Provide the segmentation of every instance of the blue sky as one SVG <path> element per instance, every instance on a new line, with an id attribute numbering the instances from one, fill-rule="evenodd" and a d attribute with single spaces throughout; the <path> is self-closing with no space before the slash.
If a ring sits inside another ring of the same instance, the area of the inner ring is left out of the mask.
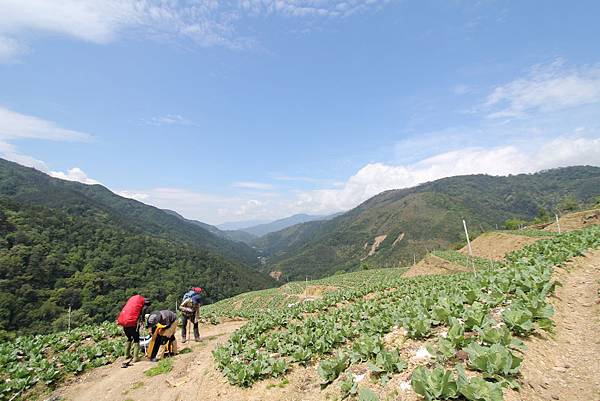
<path id="1" fill-rule="evenodd" d="M 269 220 L 301 212 L 321 214 L 345 210 L 386 189 L 405 187 L 450 175 L 474 173 L 507 174 L 575 164 L 600 165 L 600 29 L 600 4 L 595 1 L 566 2 L 501 1 L 253 0 L 228 1 L 88 0 L 0 0 L 0 156 L 37 168 L 55 176 L 90 183 L 99 182 L 118 193 L 210 223 L 254 219 Z"/>

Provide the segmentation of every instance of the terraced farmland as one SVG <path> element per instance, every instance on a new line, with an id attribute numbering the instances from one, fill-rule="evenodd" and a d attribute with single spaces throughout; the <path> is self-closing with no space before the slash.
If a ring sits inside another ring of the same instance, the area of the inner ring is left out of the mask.
<path id="1" fill-rule="evenodd" d="M 457 251 L 437 251 L 435 256 L 468 270 L 459 274 L 404 277 L 405 269 L 378 269 L 338 275 L 323 280 L 290 283 L 276 289 L 247 293 L 203 308 L 205 317 L 218 321 L 226 317 L 245 318 L 247 323 L 235 322 L 216 325 L 215 330 L 231 336 L 218 340 L 207 338 L 208 347 L 173 360 L 176 375 L 190 374 L 189 366 L 202 362 L 203 370 L 185 389 L 184 394 L 195 394 L 201 386 L 210 400 L 226 394 L 237 399 L 261 399 L 277 394 L 273 399 L 289 399 L 430 400 L 459 399 L 477 401 L 500 401 L 523 383 L 522 368 L 526 341 L 533 335 L 553 330 L 553 308 L 547 298 L 556 290 L 552 275 L 555 268 L 593 248 L 600 248 L 600 225 L 583 230 L 549 236 L 510 254 L 502 262 L 469 256 Z M 107 323 L 99 328 L 86 328 L 47 336 L 25 337 L 0 345 L 2 376 L 0 400 L 26 399 L 86 370 L 111 363 L 123 354 L 123 340 L 118 327 Z M 123 394 L 133 390 L 127 385 L 130 375 L 115 364 L 115 370 L 109 365 L 102 377 L 119 376 Z M 148 391 L 135 387 L 141 399 L 149 397 Z M 217 330 L 228 324 L 236 325 L 228 331 Z M 155 386 L 165 386 L 164 381 L 157 377 Z M 116 381 L 107 379 L 106 386 L 114 386 Z M 144 361 L 138 373 L 144 377 Z M 175 385 L 169 384 L 160 391 L 167 391 Z M 83 380 L 94 382 L 94 375 Z M 98 384 L 98 391 L 108 391 Z"/>
<path id="2" fill-rule="evenodd" d="M 396 376 L 407 379 L 403 382 L 426 400 L 462 398 L 469 400 L 502 400 L 503 388 L 518 387 L 520 366 L 523 356 L 522 339 L 542 330 L 552 330 L 553 307 L 546 300 L 557 284 L 552 281 L 553 269 L 589 249 L 600 247 L 600 227 L 595 227 L 545 239 L 510 254 L 502 264 L 490 265 L 479 259 L 474 272 L 445 276 L 426 276 L 413 278 L 391 277 L 362 287 L 333 292 L 314 302 L 296 305 L 254 318 L 231 336 L 227 344 L 217 348 L 213 353 L 216 363 L 232 385 L 251 386 L 257 381 L 284 375 L 299 365 L 316 366 L 324 388 L 333 384 L 339 388 L 339 395 L 343 398 L 356 392 L 362 376 L 354 373 L 360 371 L 379 382 L 365 384 L 381 394 L 385 394 L 386 384 Z M 406 344 L 421 344 L 415 355 L 404 353 Z M 456 257 L 450 253 L 443 253 L 447 257 Z"/>

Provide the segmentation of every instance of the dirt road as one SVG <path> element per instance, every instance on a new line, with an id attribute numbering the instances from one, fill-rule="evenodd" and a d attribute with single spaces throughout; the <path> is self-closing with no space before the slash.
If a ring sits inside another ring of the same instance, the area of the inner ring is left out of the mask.
<path id="1" fill-rule="evenodd" d="M 522 367 L 525 383 L 520 393 L 512 392 L 504 397 L 508 401 L 541 401 L 554 400 L 577 401 L 600 401 L 600 306 L 597 302 L 599 298 L 600 278 L 600 250 L 596 250 L 568 265 L 567 269 L 559 269 L 554 277 L 564 285 L 558 288 L 552 302 L 557 310 L 554 319 L 556 323 L 555 336 L 543 335 L 527 341 L 528 350 Z"/>

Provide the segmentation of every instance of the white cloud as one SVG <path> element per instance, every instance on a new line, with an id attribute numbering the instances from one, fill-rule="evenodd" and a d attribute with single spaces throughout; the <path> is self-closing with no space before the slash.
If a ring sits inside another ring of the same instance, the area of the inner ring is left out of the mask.
<path id="1" fill-rule="evenodd" d="M 128 191 L 125 190 L 121 191 L 115 191 L 115 193 L 123 197 L 133 199 L 138 201 L 143 202 L 149 198 L 151 196 L 147 193 L 137 192 Z"/>
<path id="2" fill-rule="evenodd" d="M 504 146 L 492 148 L 472 148 L 442 153 L 410 165 L 390 165 L 382 163 L 369 163 L 347 180 L 341 189 L 326 189 L 303 192 L 298 194 L 296 204 L 300 209 L 316 213 L 326 213 L 349 209 L 385 190 L 411 187 L 429 181 L 451 176 L 483 173 L 493 175 L 503 175 L 534 172 L 545 169 L 573 165 L 593 165 L 600 166 L 600 138 L 566 137 L 558 137 L 544 144 L 535 151 L 526 151 L 513 146 Z"/>
<path id="3" fill-rule="evenodd" d="M 346 17 L 369 8 L 377 8 L 389 3 L 389 0 L 241 0 L 242 9 L 253 14 L 281 14 L 289 16 L 302 17 Z"/>
<path id="4" fill-rule="evenodd" d="M 54 171 L 50 171 L 46 163 L 31 156 L 21 153 L 18 149 L 12 142 L 16 140 L 25 139 L 38 139 L 56 141 L 88 141 L 92 139 L 91 135 L 87 133 L 63 128 L 53 122 L 36 117 L 19 113 L 0 106 L 0 157 L 4 158 L 11 161 L 46 172 L 52 176 L 58 178 L 73 181 L 78 181 L 87 184 L 99 184 L 99 182 L 88 177 L 80 168 L 76 167 L 71 169 L 66 172 Z"/>
<path id="5" fill-rule="evenodd" d="M 163 116 L 154 117 L 148 120 L 145 120 L 146 123 L 150 125 L 185 125 L 183 126 L 190 125 L 194 125 L 191 121 L 181 115 L 177 114 L 168 114 Z"/>
<path id="6" fill-rule="evenodd" d="M 31 33 L 49 33 L 100 44 L 108 43 L 125 34 L 130 34 L 160 40 L 187 39 L 200 46 L 224 46 L 237 49 L 252 46 L 255 41 L 240 33 L 240 21 L 245 17 L 277 15 L 301 18 L 344 17 L 363 10 L 382 6 L 388 0 L 232 0 L 226 1 L 204 0 L 62 0 L 58 1 L 38 0 L 1 0 L 0 8 L 0 62 L 10 61 L 23 52 L 25 38 L 31 37 Z"/>
<path id="7" fill-rule="evenodd" d="M 76 181 L 87 185 L 102 184 L 98 181 L 90 178 L 84 171 L 77 167 L 75 167 L 70 169 L 66 172 L 54 171 L 50 171 L 49 175 L 55 178 L 71 181 Z"/>
<path id="8" fill-rule="evenodd" d="M 572 108 L 588 104 L 600 103 L 600 65 L 593 65 L 576 68 L 567 68 L 564 60 L 559 59 L 549 65 L 541 65 L 534 67 L 527 77 L 515 80 L 507 84 L 496 87 L 486 100 L 485 107 L 492 110 L 487 117 L 494 118 L 504 118 L 523 117 L 536 112 L 553 112 L 559 110 Z"/>
<path id="9" fill-rule="evenodd" d="M 459 85 L 457 85 L 452 89 L 453 93 L 460 96 L 463 95 L 470 93 L 472 90 L 472 88 L 467 85 L 461 84 Z"/>
<path id="10" fill-rule="evenodd" d="M 0 157 L 20 164 L 26 166 L 35 168 L 42 171 L 47 171 L 48 169 L 46 163 L 31 156 L 25 155 L 20 153 L 15 146 L 8 142 L 0 140 Z"/>
<path id="11" fill-rule="evenodd" d="M 89 140 L 93 137 L 87 133 L 61 128 L 56 123 L 32 116 L 19 113 L 0 106 L 0 139 L 10 140 L 11 139 L 21 139 L 25 138 L 32 139 L 40 139 L 60 141 L 85 141 Z"/>
<path id="12" fill-rule="evenodd" d="M 266 183 L 247 181 L 241 181 L 239 182 L 235 182 L 231 185 L 236 188 L 250 189 L 259 190 L 269 190 L 274 188 L 273 185 Z"/>
<path id="13" fill-rule="evenodd" d="M 174 210 L 186 217 L 192 219 L 197 219 L 204 222 L 213 223 L 226 220 L 229 217 L 252 215 L 251 209 L 260 206 L 259 200 L 234 197 L 221 196 L 197 191 L 183 188 L 161 187 L 152 189 L 138 190 L 120 190 L 115 192 L 122 196 L 133 199 L 164 209 Z"/>
<path id="14" fill-rule="evenodd" d="M 123 195 L 163 208 L 175 210 L 186 217 L 216 224 L 224 221 L 260 219 L 270 220 L 299 213 L 326 214 L 350 209 L 385 190 L 405 188 L 446 177 L 470 174 L 506 175 L 510 174 L 529 173 L 545 169 L 573 165 L 600 165 L 600 137 L 560 136 L 541 143 L 533 149 L 510 145 L 487 148 L 475 147 L 440 153 L 414 163 L 404 164 L 369 163 L 360 169 L 341 185 L 332 185 L 331 188 L 275 194 L 271 193 L 254 193 L 250 195 L 223 196 L 177 188 L 164 188 L 118 192 Z"/>
<path id="15" fill-rule="evenodd" d="M 16 40 L 8 37 L 0 36 L 0 63 L 5 63 L 17 60 L 22 54 L 26 53 L 26 47 L 20 43 Z"/>
<path id="16" fill-rule="evenodd" d="M 26 166 L 33 167 L 42 171 L 48 171 L 48 166 L 42 161 L 28 155 L 22 154 L 12 142 L 21 139 L 39 139 L 57 141 L 86 141 L 91 140 L 92 136 L 86 133 L 62 128 L 55 123 L 51 121 L 44 120 L 37 117 L 19 113 L 0 106 L 0 157 L 13 161 Z"/>

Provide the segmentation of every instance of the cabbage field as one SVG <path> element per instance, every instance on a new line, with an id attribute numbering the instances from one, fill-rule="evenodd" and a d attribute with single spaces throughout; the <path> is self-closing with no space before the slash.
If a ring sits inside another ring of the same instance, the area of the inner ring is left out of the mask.
<path id="1" fill-rule="evenodd" d="M 494 267 L 480 260 L 474 272 L 445 276 L 424 276 L 411 278 L 387 277 L 356 287 L 325 294 L 321 299 L 276 310 L 258 316 L 234 333 L 226 344 L 216 348 L 213 354 L 216 363 L 232 385 L 250 386 L 257 381 L 283 375 L 297 365 L 316 365 L 323 388 L 338 381 L 342 399 L 357 392 L 357 385 L 348 368 L 354 364 L 367 364 L 371 377 L 379 378 L 383 385 L 397 373 L 412 367 L 411 387 L 426 400 L 442 400 L 459 398 L 475 401 L 499 401 L 503 399 L 503 389 L 507 387 L 517 388 L 524 347 L 521 340 L 541 330 L 552 331 L 553 307 L 546 301 L 557 285 L 552 279 L 553 267 L 560 266 L 589 249 L 600 247 L 600 227 L 596 226 L 588 229 L 550 237 L 508 255 L 503 263 L 495 263 Z M 426 351 L 435 362 L 411 367 L 409 361 L 403 360 L 397 348 L 386 345 L 384 335 L 399 329 L 413 340 L 438 338 Z"/>
<path id="2" fill-rule="evenodd" d="M 228 341 L 213 351 L 215 364 L 232 385 L 246 387 L 264 379 L 283 376 L 297 367 L 309 367 L 317 372 L 323 388 L 337 389 L 340 398 L 354 397 L 376 399 L 375 393 L 356 377 L 354 366 L 366 367 L 375 386 L 381 389 L 400 374 L 410 373 L 410 380 L 401 384 L 410 387 L 425 400 L 442 400 L 501 401 L 505 387 L 517 388 L 520 383 L 520 369 L 524 354 L 523 339 L 542 330 L 552 331 L 554 309 L 547 301 L 557 284 L 551 279 L 554 269 L 590 249 L 600 247 L 600 225 L 586 229 L 548 237 L 508 255 L 504 261 L 492 263 L 486 259 L 468 257 L 456 251 L 437 251 L 436 256 L 472 268 L 471 272 L 439 276 L 402 277 L 403 269 L 377 269 L 339 275 L 316 281 L 291 283 L 276 289 L 248 293 L 202 308 L 208 317 L 241 316 L 249 319 L 247 324 L 232 334 Z M 124 338 L 119 327 L 110 322 L 101 325 L 78 328 L 66 333 L 19 337 L 13 342 L 0 343 L 0 401 L 25 399 L 89 369 L 111 363 L 124 354 Z M 405 357 L 402 347 L 385 339 L 395 333 L 424 345 L 418 352 L 428 357 L 421 361 Z M 325 286 L 327 291 L 305 303 L 301 296 L 310 286 Z"/>
<path id="3" fill-rule="evenodd" d="M 45 335 L 28 336 L 18 337 L 15 341 L 0 343 L 0 400 L 4 401 L 15 400 L 34 386 L 39 386 L 43 389 L 53 386 L 69 375 L 79 374 L 88 369 L 105 365 L 114 361 L 120 356 L 124 355 L 125 343 L 121 328 L 115 324 L 106 322 L 98 326 L 89 326 L 75 329 L 67 332 Z"/>

